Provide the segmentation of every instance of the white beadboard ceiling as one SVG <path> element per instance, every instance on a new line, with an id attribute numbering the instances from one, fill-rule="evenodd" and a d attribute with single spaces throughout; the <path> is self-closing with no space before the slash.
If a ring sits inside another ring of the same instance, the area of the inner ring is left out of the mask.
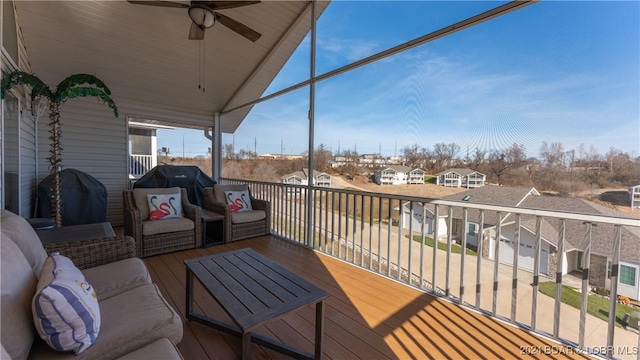
<path id="1" fill-rule="evenodd" d="M 106 83 L 123 115 L 156 120 L 167 125 L 201 128 L 211 127 L 214 113 L 221 112 L 260 97 L 310 29 L 311 10 L 310 1 L 280 1 L 264 0 L 258 4 L 219 12 L 241 22 L 263 35 L 255 44 L 218 23 L 205 31 L 205 93 L 198 89 L 200 41 L 187 39 L 191 21 L 185 9 L 138 5 L 122 1 L 16 1 L 17 19 L 23 35 L 32 72 L 52 87 L 71 74 L 80 73 L 94 74 Z M 222 116 L 222 131 L 230 133 L 235 131 L 251 108 L 246 108 Z M 328 5 L 328 1 L 319 1 L 315 10 L 318 17 Z"/>

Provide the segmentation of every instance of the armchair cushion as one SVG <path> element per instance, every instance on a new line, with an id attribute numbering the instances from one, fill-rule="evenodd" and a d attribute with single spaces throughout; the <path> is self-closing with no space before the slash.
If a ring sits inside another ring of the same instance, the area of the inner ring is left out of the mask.
<path id="1" fill-rule="evenodd" d="M 143 221 L 142 226 L 142 234 L 146 236 L 167 233 L 180 231 L 184 231 L 193 230 L 195 225 L 191 219 L 182 217 L 180 218 L 176 218 L 159 221 Z"/>
<path id="2" fill-rule="evenodd" d="M 248 185 L 244 184 L 234 185 L 217 185 L 217 184 L 213 186 L 213 191 L 216 201 L 226 204 L 228 203 L 226 199 L 225 191 L 248 191 L 250 194 Z"/>
<path id="3" fill-rule="evenodd" d="M 248 211 L 235 213 L 231 213 L 231 220 L 233 224 L 249 223 L 262 220 L 266 218 L 266 214 L 265 211 L 259 210 L 255 210 L 251 211 Z"/>
<path id="4" fill-rule="evenodd" d="M 138 209 L 141 221 L 145 221 L 150 219 L 150 213 L 149 204 L 147 198 L 147 194 L 170 194 L 181 193 L 181 189 L 178 187 L 174 187 L 170 188 L 133 188 L 133 195 L 136 207 Z"/>

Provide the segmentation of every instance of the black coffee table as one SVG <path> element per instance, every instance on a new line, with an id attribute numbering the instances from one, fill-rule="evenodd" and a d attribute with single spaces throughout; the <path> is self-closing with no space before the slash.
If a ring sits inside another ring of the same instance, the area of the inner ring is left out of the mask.
<path id="1" fill-rule="evenodd" d="M 323 302 L 330 294 L 251 249 L 242 249 L 184 261 L 187 271 L 186 308 L 187 319 L 242 337 L 242 359 L 250 359 L 251 341 L 296 358 L 307 359 L 320 359 L 322 355 L 322 347 L 324 316 Z M 316 304 L 315 343 L 315 354 L 310 354 L 251 332 L 258 327 L 310 304 Z M 235 323 L 234 325 L 226 324 L 193 311 L 193 281 L 195 276 L 214 300 L 218 302 Z"/>

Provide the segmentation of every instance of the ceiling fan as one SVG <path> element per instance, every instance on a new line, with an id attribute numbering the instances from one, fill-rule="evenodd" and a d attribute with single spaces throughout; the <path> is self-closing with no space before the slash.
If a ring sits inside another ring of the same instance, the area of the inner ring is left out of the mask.
<path id="1" fill-rule="evenodd" d="M 192 1 L 188 4 L 179 2 L 165 1 L 159 0 L 155 1 L 135 0 L 128 0 L 128 2 L 133 4 L 177 8 L 188 9 L 188 14 L 192 21 L 189 36 L 189 40 L 203 40 L 205 29 L 212 27 L 217 22 L 219 22 L 235 32 L 253 42 L 257 41 L 261 36 L 261 34 L 241 23 L 229 17 L 218 12 L 217 10 L 223 10 L 246 6 L 260 3 L 260 1 Z"/>

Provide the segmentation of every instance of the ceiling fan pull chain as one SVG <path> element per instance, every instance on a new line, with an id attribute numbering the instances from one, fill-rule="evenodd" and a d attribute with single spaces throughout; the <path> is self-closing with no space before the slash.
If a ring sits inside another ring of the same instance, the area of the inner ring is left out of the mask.
<path id="1" fill-rule="evenodd" d="M 198 78 L 198 89 L 201 89 L 202 87 L 201 81 L 202 77 L 202 45 L 200 42 L 198 45 L 199 49 L 198 60 L 198 67 L 199 71 Z"/>
<path id="2" fill-rule="evenodd" d="M 202 89 L 203 93 L 205 92 L 206 78 L 206 48 L 204 42 L 204 38 L 201 42 L 202 52 Z"/>

